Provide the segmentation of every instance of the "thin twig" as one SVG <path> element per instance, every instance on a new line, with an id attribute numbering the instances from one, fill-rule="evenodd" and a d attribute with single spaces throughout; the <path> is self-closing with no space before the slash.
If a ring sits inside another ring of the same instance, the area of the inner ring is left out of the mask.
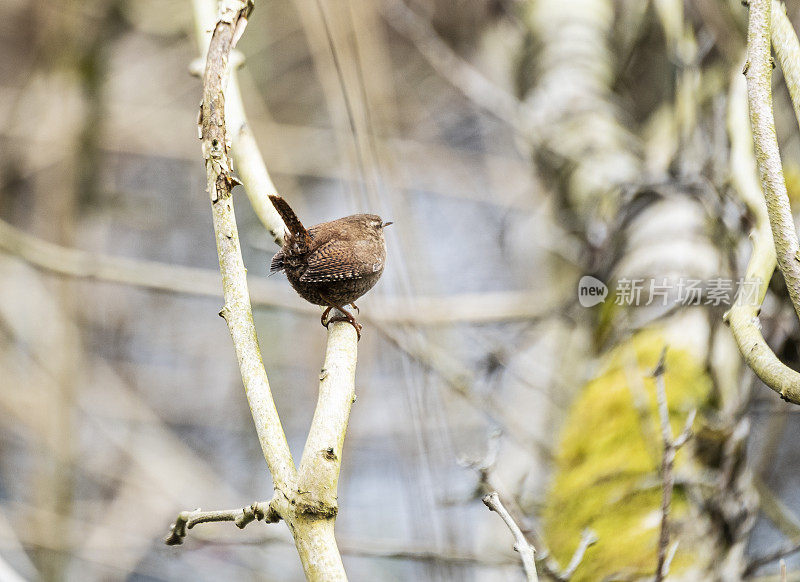
<path id="1" fill-rule="evenodd" d="M 669 413 L 664 376 L 665 372 L 665 362 L 667 347 L 662 350 L 660 359 L 653 373 L 656 384 L 658 409 L 663 441 L 662 474 L 663 483 L 662 502 L 662 518 L 659 538 L 657 566 L 655 577 L 655 582 L 661 582 L 666 576 L 676 548 L 669 551 L 669 516 L 674 485 L 674 477 L 673 470 L 676 453 L 689 439 L 692 435 L 692 427 L 696 414 L 696 410 L 692 410 L 688 415 L 683 429 L 677 438 L 673 438 L 669 417 Z"/>
<path id="2" fill-rule="evenodd" d="M 796 539 L 789 542 L 777 549 L 762 556 L 753 559 L 747 564 L 743 575 L 746 577 L 754 574 L 757 569 L 765 565 L 800 551 L 800 539 Z"/>
<path id="3" fill-rule="evenodd" d="M 483 503 L 491 510 L 499 514 L 510 530 L 515 540 L 514 549 L 520 553 L 526 575 L 529 582 L 538 582 L 538 577 L 535 564 L 535 549 L 530 545 L 519 527 L 503 505 L 499 498 L 498 492 L 491 492 L 483 498 Z"/>
<path id="4" fill-rule="evenodd" d="M 503 494 L 508 506 L 507 511 L 514 521 L 519 524 L 522 532 L 526 539 L 530 536 L 535 546 L 539 548 L 535 556 L 536 563 L 546 577 L 557 582 L 568 582 L 574 574 L 584 557 L 587 549 L 599 540 L 592 530 L 587 529 L 582 532 L 581 539 L 567 567 L 562 569 L 557 560 L 552 556 L 543 539 L 533 527 L 528 526 L 526 516 L 519 505 L 512 496 Z M 458 461 L 461 466 L 476 470 L 479 478 L 478 491 L 482 492 L 495 493 L 499 496 L 504 489 L 502 483 L 495 477 L 493 473 L 499 450 L 502 433 L 501 429 L 494 429 L 488 434 L 487 450 L 483 458 L 463 458 Z"/>
<path id="5" fill-rule="evenodd" d="M 391 27 L 409 39 L 433 68 L 445 79 L 477 105 L 505 122 L 516 131 L 521 131 L 526 108 L 513 94 L 500 88 L 469 63 L 457 54 L 438 34 L 428 20 L 419 15 L 402 0 L 384 0 L 378 4 L 382 14 Z"/>
<path id="6" fill-rule="evenodd" d="M 800 540 L 800 520 L 793 510 L 784 504 L 777 495 L 764 481 L 759 475 L 753 475 L 753 484 L 759 498 L 759 509 L 777 528 L 783 535 L 791 539 L 796 539 Z"/>
<path id="7" fill-rule="evenodd" d="M 588 548 L 598 541 L 596 534 L 592 530 L 586 529 L 582 533 L 580 542 L 571 559 L 567 567 L 560 573 L 559 582 L 566 582 L 572 578 L 583 559 Z"/>
<path id="8" fill-rule="evenodd" d="M 187 530 L 200 523 L 233 521 L 238 528 L 242 529 L 251 522 L 256 520 L 268 523 L 274 523 L 280 520 L 280 516 L 269 507 L 269 502 L 255 502 L 251 506 L 243 508 L 230 510 L 202 511 L 198 508 L 197 510 L 181 512 L 171 526 L 169 534 L 165 537 L 164 542 L 168 545 L 181 545 L 187 534 Z"/>

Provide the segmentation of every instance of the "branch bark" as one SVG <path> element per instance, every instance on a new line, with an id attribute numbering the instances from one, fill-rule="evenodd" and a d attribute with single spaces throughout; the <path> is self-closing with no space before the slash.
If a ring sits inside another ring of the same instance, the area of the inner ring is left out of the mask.
<path id="1" fill-rule="evenodd" d="M 744 71 L 747 83 L 751 122 L 758 168 L 775 246 L 778 266 L 785 280 L 793 306 L 800 318 L 800 248 L 792 215 L 783 174 L 772 109 L 771 80 L 773 65 L 770 54 L 771 0 L 751 0 L 748 30 L 748 53 Z"/>
<path id="2" fill-rule="evenodd" d="M 252 4 L 230 0 L 221 5 L 220 16 L 210 40 L 203 82 L 203 98 L 200 118 L 203 155 L 206 161 L 207 187 L 212 204 L 212 214 L 223 285 L 225 304 L 220 313 L 229 327 L 247 396 L 261 446 L 276 488 L 286 494 L 296 476 L 296 471 L 272 396 L 260 351 L 252 313 L 231 193 L 237 181 L 232 176 L 224 116 L 224 87 L 227 76 L 228 60 L 237 26 L 244 26 Z"/>
<path id="3" fill-rule="evenodd" d="M 723 318 L 729 324 L 738 347 L 746 363 L 767 386 L 779 393 L 781 397 L 795 403 L 800 403 L 800 374 L 782 363 L 767 344 L 762 334 L 758 317 L 769 282 L 776 266 L 776 253 L 767 210 L 756 175 L 756 162 L 753 156 L 753 143 L 750 131 L 745 121 L 747 104 L 745 83 L 737 79 L 732 82 L 729 99 L 728 126 L 731 143 L 731 158 L 732 182 L 754 220 L 754 228 L 751 234 L 752 253 L 745 272 L 745 283 L 757 286 L 758 291 L 755 301 L 746 301 L 740 296 Z"/>
<path id="4" fill-rule="evenodd" d="M 181 512 L 171 527 L 170 532 L 164 540 L 167 545 L 180 545 L 187 534 L 187 530 L 200 523 L 221 522 L 229 521 L 234 522 L 237 527 L 242 529 L 255 520 L 263 520 L 267 523 L 273 523 L 279 521 L 280 517 L 269 507 L 269 503 L 255 502 L 249 507 L 230 510 L 200 511 L 200 509 Z"/>
<path id="5" fill-rule="evenodd" d="M 780 64 L 784 79 L 790 94 L 796 118 L 800 125 L 800 43 L 786 12 L 786 8 L 783 3 L 776 0 L 771 1 L 771 37 L 776 56 Z"/>
<path id="6" fill-rule="evenodd" d="M 351 406 L 355 399 L 354 387 L 356 363 L 356 354 L 351 345 L 356 333 L 353 326 L 343 325 L 331 329 L 324 365 L 321 371 L 318 401 L 300 464 L 298 479 L 298 489 L 304 493 L 303 502 L 306 511 L 335 515 L 338 509 L 336 493 L 343 447 Z"/>
<path id="7" fill-rule="evenodd" d="M 272 522 L 282 517 L 290 528 L 307 578 L 311 580 L 347 580 L 334 535 L 335 518 L 338 508 L 336 496 L 343 443 L 354 392 L 357 340 L 355 329 L 344 321 L 329 326 L 325 367 L 320 378 L 320 396 L 298 476 L 271 394 L 256 335 L 232 202 L 232 189 L 240 181 L 233 177 L 225 117 L 225 93 L 230 53 L 243 31 L 253 5 L 252 0 L 223 0 L 208 46 L 203 84 L 203 98 L 200 120 L 202 143 L 225 300 L 225 305 L 220 313 L 228 323 L 250 406 L 265 458 L 277 491 L 266 513 Z M 231 99 L 239 159 L 244 162 L 246 186 L 254 207 L 275 240 L 280 243 L 285 228 L 276 213 L 266 210 L 266 195 L 274 190 L 254 140 L 246 130 L 243 106 L 234 81 Z M 195 5 L 200 31 L 200 47 L 205 47 L 204 22 L 210 4 L 197 1 Z M 229 520 L 231 512 L 209 512 L 208 520 Z M 190 513 L 180 515 L 175 524 L 186 523 L 198 516 Z"/>

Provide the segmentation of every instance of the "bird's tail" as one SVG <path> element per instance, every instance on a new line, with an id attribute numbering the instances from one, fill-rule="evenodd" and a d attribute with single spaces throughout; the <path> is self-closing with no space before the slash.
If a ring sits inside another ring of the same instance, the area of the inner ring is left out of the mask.
<path id="1" fill-rule="evenodd" d="M 311 242 L 311 238 L 309 232 L 303 225 L 295 213 L 285 200 L 280 195 L 270 195 L 269 197 L 274 207 L 281 217 L 292 240 L 302 246 L 308 247 Z"/>

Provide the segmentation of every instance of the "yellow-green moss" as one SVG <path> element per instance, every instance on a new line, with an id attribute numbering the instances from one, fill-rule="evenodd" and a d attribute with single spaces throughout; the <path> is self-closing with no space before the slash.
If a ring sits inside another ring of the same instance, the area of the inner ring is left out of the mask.
<path id="1" fill-rule="evenodd" d="M 792 210 L 796 212 L 800 209 L 800 167 L 794 163 L 788 162 L 784 164 L 784 177 L 787 189 L 787 192 Z"/>
<path id="2" fill-rule="evenodd" d="M 599 307 L 596 323 L 594 329 L 594 345 L 601 346 L 605 344 L 614 328 L 614 324 L 617 320 L 621 306 L 616 304 L 616 298 L 613 291 Z M 614 284 L 611 281 L 609 285 Z"/>
<path id="3" fill-rule="evenodd" d="M 661 439 L 657 413 L 654 380 L 649 376 L 656 364 L 666 340 L 657 332 L 649 331 L 634 336 L 612 352 L 607 365 L 597 378 L 588 384 L 574 404 L 565 424 L 557 456 L 554 479 L 544 509 L 544 530 L 551 551 L 562 564 L 567 563 L 579 541 L 582 529 L 590 527 L 600 540 L 589 550 L 574 579 L 596 581 L 615 573 L 652 573 L 656 566 L 656 549 L 660 523 L 661 490 L 657 472 L 660 465 Z M 711 383 L 702 365 L 693 355 L 672 346 L 667 354 L 665 379 L 674 435 L 679 433 L 690 409 L 703 408 L 711 393 Z M 672 518 L 678 521 L 686 512 L 686 501 L 680 489 L 676 489 L 673 497 Z M 671 568 L 677 573 L 691 562 L 691 547 L 680 547 Z M 680 466 L 683 457 L 680 452 L 676 463 Z"/>

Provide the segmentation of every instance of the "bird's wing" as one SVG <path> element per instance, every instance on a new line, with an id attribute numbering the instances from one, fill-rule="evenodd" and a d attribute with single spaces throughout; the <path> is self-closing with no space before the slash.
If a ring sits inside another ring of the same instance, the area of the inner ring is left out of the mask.
<path id="1" fill-rule="evenodd" d="M 361 278 L 383 270 L 384 262 L 383 253 L 375 253 L 375 245 L 367 241 L 352 241 L 330 240 L 307 257 L 308 267 L 299 280 L 306 282 L 330 282 L 340 280 Z"/>

